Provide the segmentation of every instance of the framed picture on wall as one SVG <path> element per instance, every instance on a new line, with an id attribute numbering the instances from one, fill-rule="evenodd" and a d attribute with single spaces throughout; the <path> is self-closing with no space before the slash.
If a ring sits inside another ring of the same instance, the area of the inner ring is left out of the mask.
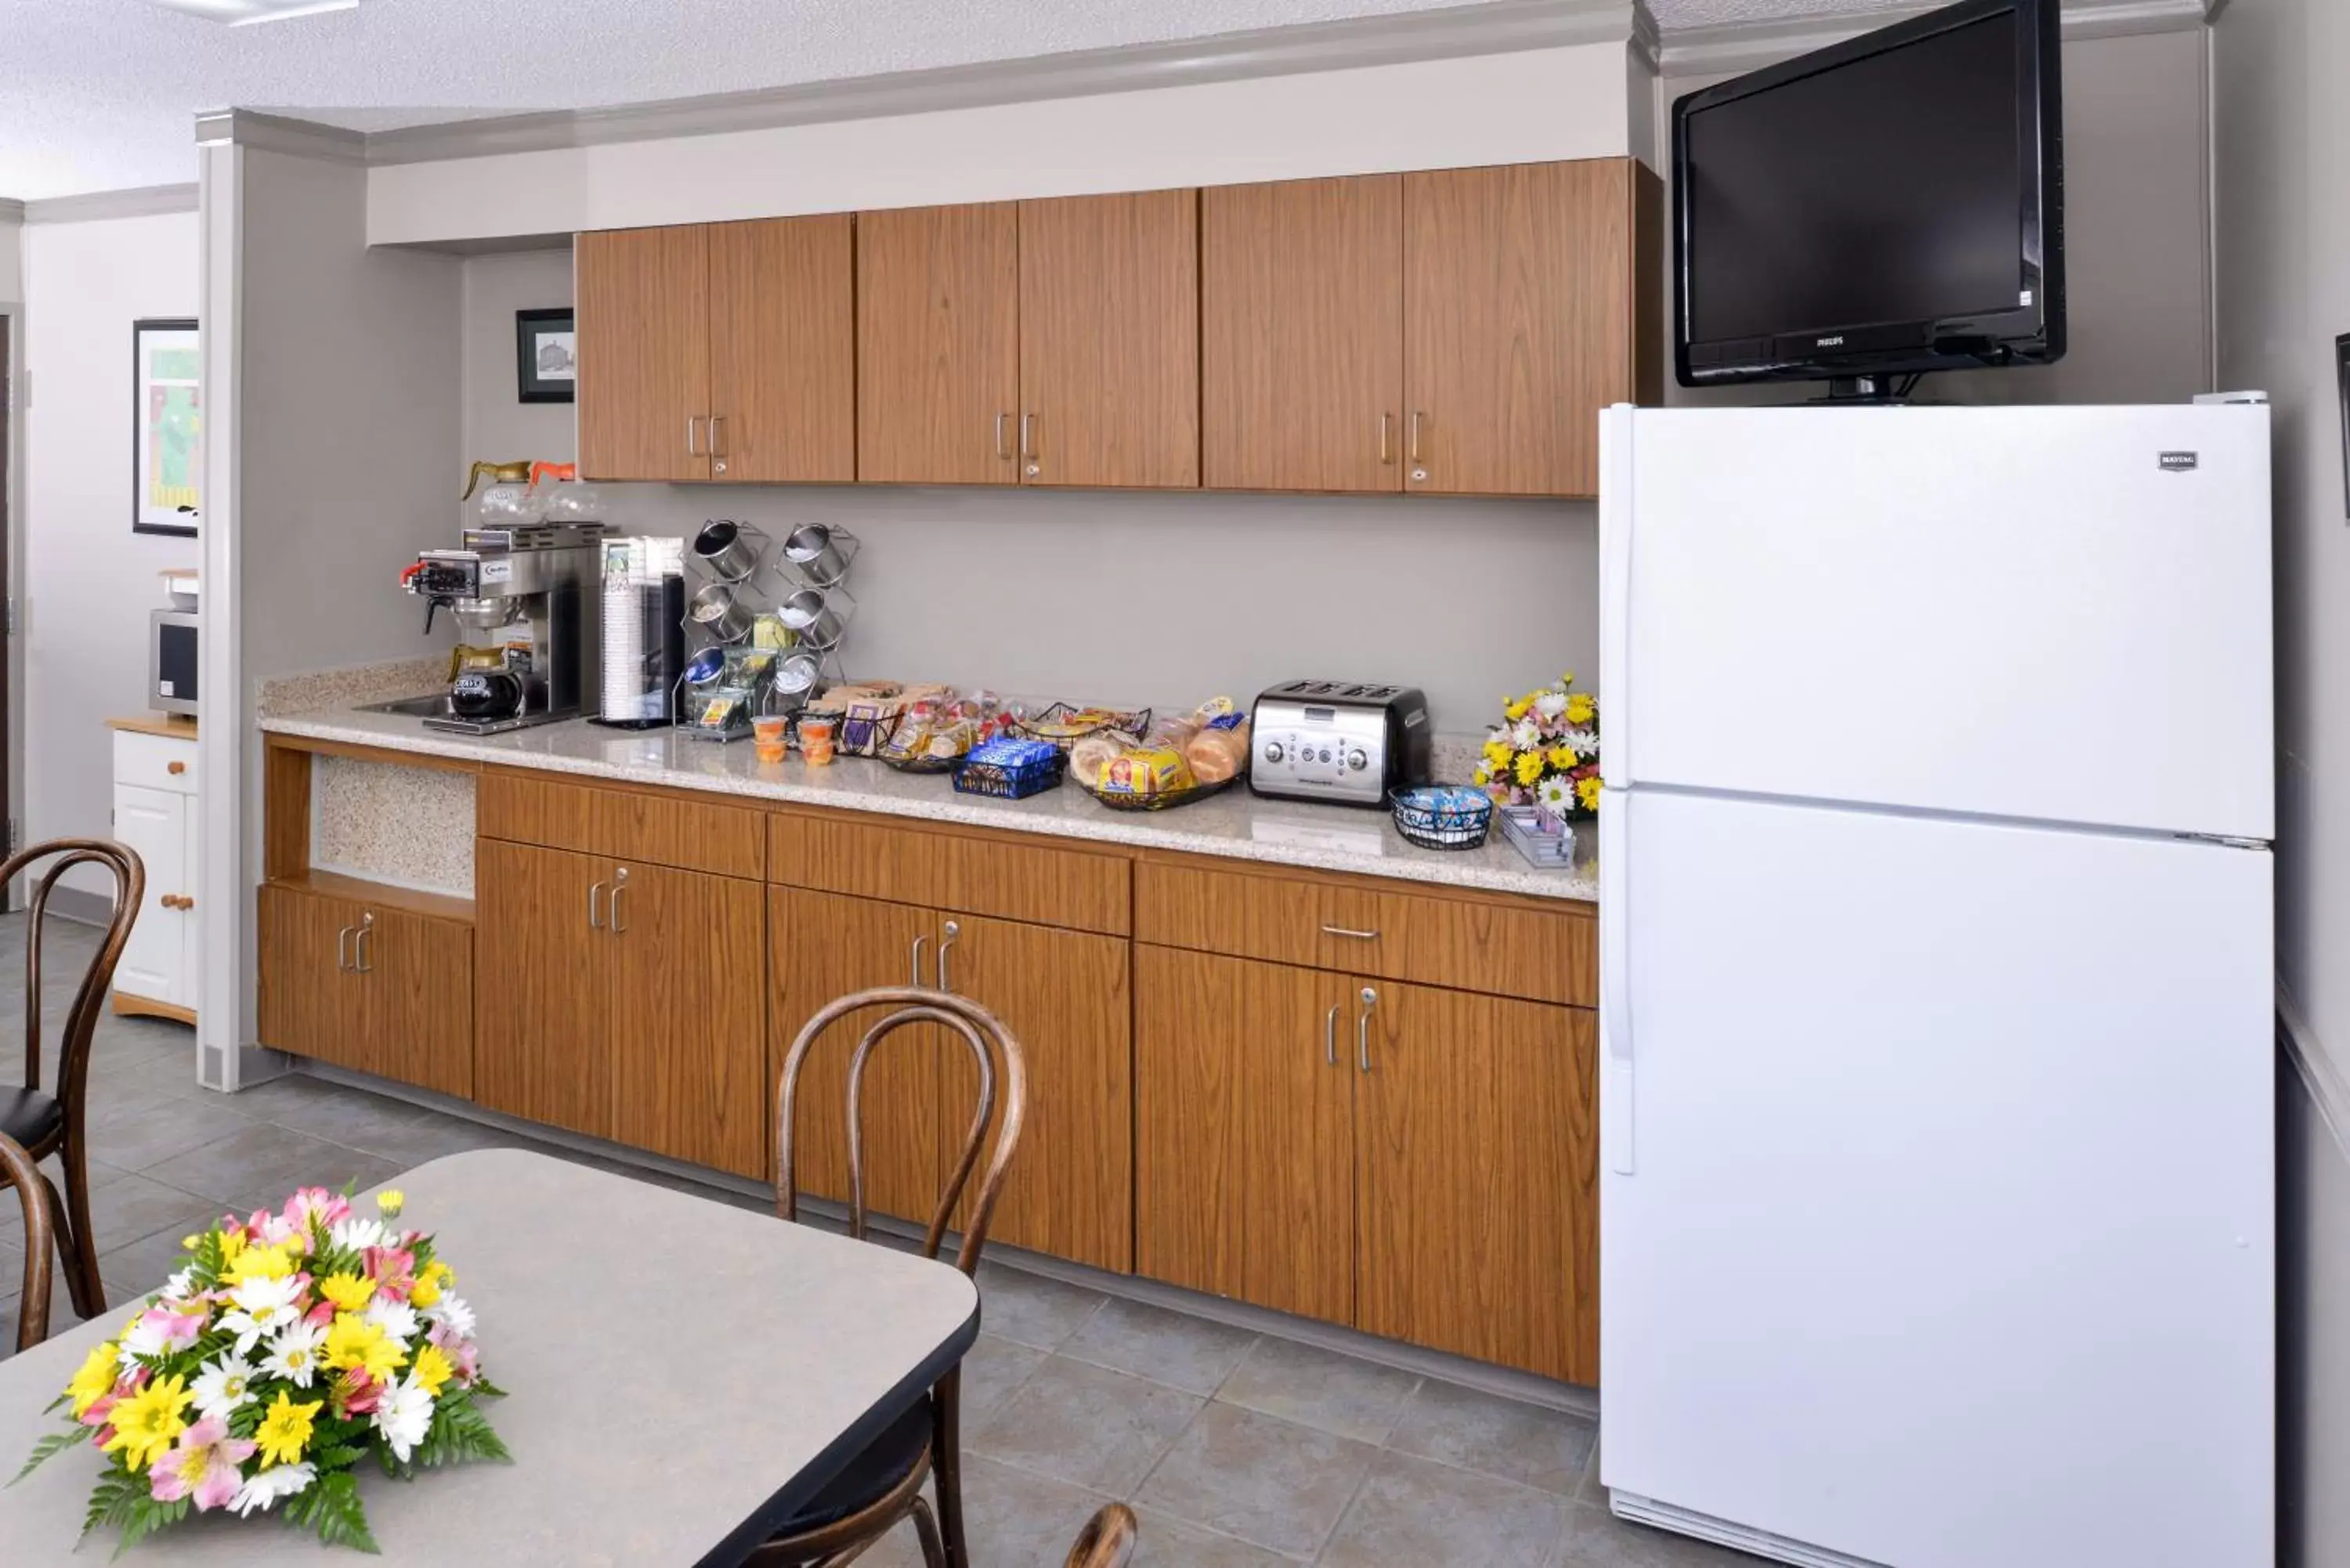
<path id="1" fill-rule="evenodd" d="M 2338 401 L 2344 428 L 2344 452 L 2345 499 L 2345 516 L 2350 516 L 2350 334 L 2345 334 L 2335 338 Z"/>
<path id="2" fill-rule="evenodd" d="M 577 377 L 575 318 L 573 308 L 516 311 L 518 400 L 522 403 L 567 403 L 575 401 Z"/>
<path id="3" fill-rule="evenodd" d="M 203 488 L 203 453 L 201 415 L 201 357 L 197 320 L 191 318 L 144 318 L 134 321 L 134 532 L 186 536 L 198 535 Z"/>

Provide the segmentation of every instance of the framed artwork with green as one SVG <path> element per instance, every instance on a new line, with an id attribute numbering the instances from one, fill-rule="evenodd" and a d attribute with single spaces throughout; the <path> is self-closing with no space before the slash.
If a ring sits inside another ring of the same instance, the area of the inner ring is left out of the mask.
<path id="1" fill-rule="evenodd" d="M 198 322 L 192 318 L 146 318 L 134 321 L 134 533 L 197 536 L 202 501 L 201 357 Z"/>

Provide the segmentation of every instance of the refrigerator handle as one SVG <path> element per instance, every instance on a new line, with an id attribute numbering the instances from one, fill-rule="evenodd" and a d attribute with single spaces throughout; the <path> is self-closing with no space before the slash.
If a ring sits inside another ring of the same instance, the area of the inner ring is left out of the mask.
<path id="1" fill-rule="evenodd" d="M 1633 994 L 1629 979 L 1627 877 L 1628 814 L 1633 803 L 1625 793 L 1610 789 L 1603 794 L 1599 813 L 1599 867 L 1600 1027 L 1603 1039 L 1602 1140 L 1611 1169 L 1622 1175 L 1634 1173 L 1633 1114 L 1634 1065 Z"/>
<path id="2" fill-rule="evenodd" d="M 1600 608 L 1599 691 L 1607 732 L 1602 757 L 1602 782 L 1613 788 L 1627 788 L 1634 782 L 1628 654 L 1634 521 L 1633 463 L 1636 410 L 1619 404 L 1600 413 L 1599 489 Z"/>

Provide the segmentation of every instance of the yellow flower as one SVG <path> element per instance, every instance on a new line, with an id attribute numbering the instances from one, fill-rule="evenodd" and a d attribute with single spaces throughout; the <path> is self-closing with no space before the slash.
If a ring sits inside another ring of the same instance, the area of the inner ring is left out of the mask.
<path id="1" fill-rule="evenodd" d="M 1565 718 L 1569 723 L 1579 727 L 1589 723 L 1596 714 L 1596 700 L 1587 693 L 1575 693 L 1569 696 L 1565 711 Z"/>
<path id="2" fill-rule="evenodd" d="M 1472 784 L 1480 787 L 1487 786 L 1492 780 L 1492 770 L 1486 764 L 1481 763 L 1472 773 Z"/>
<path id="3" fill-rule="evenodd" d="M 1575 679 L 1574 672 L 1568 671 L 1563 674 L 1559 682 L 1560 688 L 1568 688 L 1573 686 Z"/>
<path id="4" fill-rule="evenodd" d="M 323 1407 L 323 1400 L 295 1404 L 281 1388 L 254 1437 L 261 1455 L 261 1467 L 264 1470 L 278 1463 L 298 1463 L 311 1438 L 316 1413 Z"/>
<path id="5" fill-rule="evenodd" d="M 74 1416 L 78 1421 L 99 1400 L 113 1390 L 120 1375 L 119 1345 L 112 1341 L 95 1346 L 76 1372 L 67 1390 L 71 1398 Z"/>
<path id="6" fill-rule="evenodd" d="M 1575 786 L 1578 804 L 1586 810 L 1596 810 L 1601 800 L 1602 782 L 1598 776 L 1595 775 L 1578 781 Z"/>
<path id="7" fill-rule="evenodd" d="M 432 1397 L 437 1398 L 442 1389 L 454 1374 L 454 1366 L 445 1354 L 436 1345 L 428 1343 L 418 1348 L 410 1379 Z"/>
<path id="8" fill-rule="evenodd" d="M 1505 704 L 1504 711 L 1506 719 L 1514 722 L 1523 718 L 1530 710 L 1532 705 L 1529 700 L 1522 697 L 1512 701 Z"/>
<path id="9" fill-rule="evenodd" d="M 454 1282 L 453 1272 L 446 1263 L 435 1259 L 418 1272 L 409 1298 L 411 1305 L 421 1308 L 429 1308 L 438 1303 L 444 1286 Z"/>
<path id="10" fill-rule="evenodd" d="M 326 1366 L 336 1370 L 359 1368 L 379 1381 L 385 1381 L 408 1360 L 406 1353 L 380 1324 L 370 1324 L 348 1312 L 336 1317 L 324 1345 Z"/>
<path id="11" fill-rule="evenodd" d="M 321 1296 L 333 1303 L 340 1313 L 355 1313 L 365 1307 L 376 1293 L 375 1282 L 360 1276 L 348 1272 L 333 1275 L 317 1282 L 316 1287 Z"/>
<path id="12" fill-rule="evenodd" d="M 295 1272 L 290 1251 L 283 1246 L 255 1247 L 239 1241 L 234 1247 L 233 1261 L 225 1262 L 221 1277 L 223 1282 L 233 1287 L 253 1280 L 286 1278 Z"/>
<path id="13" fill-rule="evenodd" d="M 121 1453 L 128 1468 L 135 1474 L 166 1453 L 187 1427 L 182 1414 L 193 1401 L 182 1376 L 161 1377 L 112 1407 L 108 1418 L 113 1433 L 104 1445 L 105 1451 Z"/>
<path id="14" fill-rule="evenodd" d="M 1571 747 L 1562 744 L 1553 748 L 1548 753 L 1548 763 L 1552 769 L 1562 772 L 1570 770 L 1576 765 L 1577 758 Z"/>
<path id="15" fill-rule="evenodd" d="M 1498 769 L 1512 766 L 1514 757 L 1513 750 L 1507 742 L 1498 740 L 1489 740 L 1483 745 L 1482 753 L 1488 763 Z"/>
<path id="16" fill-rule="evenodd" d="M 1529 751 L 1517 757 L 1514 773 L 1517 783 L 1523 787 L 1531 787 L 1543 776 L 1545 764 L 1544 755 L 1538 751 Z"/>
<path id="17" fill-rule="evenodd" d="M 379 1194 L 376 1200 L 380 1210 L 386 1219 L 398 1218 L 404 1206 L 404 1193 L 401 1189 L 392 1189 Z"/>

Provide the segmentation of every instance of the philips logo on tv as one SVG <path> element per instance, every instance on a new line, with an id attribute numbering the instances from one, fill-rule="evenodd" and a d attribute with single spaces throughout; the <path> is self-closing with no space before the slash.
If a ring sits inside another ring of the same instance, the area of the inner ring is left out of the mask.
<path id="1" fill-rule="evenodd" d="M 1843 335 L 1821 337 L 1815 340 L 1815 347 L 1821 348 L 1839 348 L 1845 345 L 1846 339 Z"/>

